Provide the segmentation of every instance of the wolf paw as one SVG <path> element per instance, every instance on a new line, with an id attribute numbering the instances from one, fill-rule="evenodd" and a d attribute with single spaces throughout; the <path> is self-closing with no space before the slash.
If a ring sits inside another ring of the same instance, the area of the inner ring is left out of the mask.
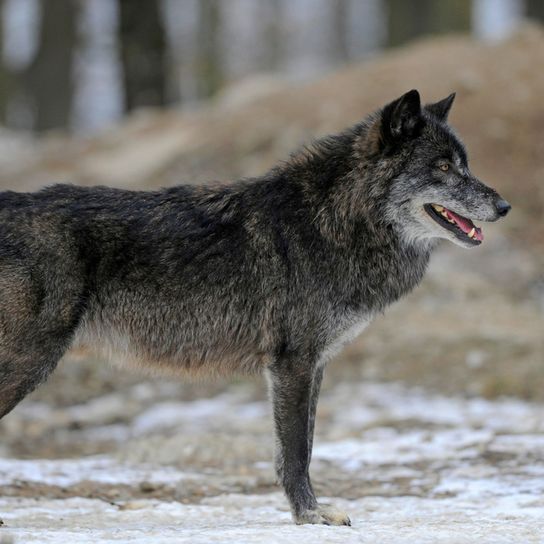
<path id="1" fill-rule="evenodd" d="M 319 504 L 316 509 L 308 510 L 295 517 L 296 524 L 308 524 L 341 525 L 351 526 L 351 521 L 347 514 L 331 505 L 325 504 Z"/>

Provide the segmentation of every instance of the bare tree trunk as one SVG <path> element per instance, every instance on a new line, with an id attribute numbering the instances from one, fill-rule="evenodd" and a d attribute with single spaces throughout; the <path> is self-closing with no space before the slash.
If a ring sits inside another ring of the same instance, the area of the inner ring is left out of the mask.
<path id="1" fill-rule="evenodd" d="M 199 0 L 198 5 L 197 53 L 197 62 L 196 66 L 197 78 L 198 97 L 208 97 L 214 94 L 220 87 L 223 81 L 219 34 L 221 23 L 221 17 L 220 6 L 218 0 Z"/>
<path id="2" fill-rule="evenodd" d="M 123 79 L 125 110 L 129 111 L 142 106 L 162 106 L 166 105 L 167 85 L 167 69 L 166 42 L 164 25 L 161 17 L 159 1 L 151 0 L 118 0 L 119 10 L 119 31 Z"/>
<path id="3" fill-rule="evenodd" d="M 6 114 L 12 88 L 12 75 L 5 63 L 1 59 L 3 55 L 3 19 L 4 1 L 0 0 L 0 121 L 2 124 L 6 124 Z"/>
<path id="4" fill-rule="evenodd" d="M 450 32 L 469 32 L 471 29 L 472 0 L 442 0 L 439 2 L 433 2 L 430 33 Z"/>
<path id="5" fill-rule="evenodd" d="M 348 58 L 349 54 L 348 49 L 348 12 L 347 0 L 333 0 L 331 3 L 332 12 L 331 25 L 331 41 L 332 59 L 337 62 L 345 62 Z"/>
<path id="6" fill-rule="evenodd" d="M 22 75 L 21 79 L 24 91 L 29 98 L 35 113 L 34 120 L 34 129 L 39 132 L 57 128 L 64 128 L 69 126 L 73 95 L 73 64 L 76 39 L 77 0 L 42 0 L 40 4 L 41 10 L 38 49 L 36 56 Z"/>
<path id="7" fill-rule="evenodd" d="M 544 24 L 544 4 L 543 0 L 526 0 L 526 13 L 529 18 L 535 19 Z"/>
<path id="8" fill-rule="evenodd" d="M 282 53 L 282 43 L 281 38 L 282 24 L 282 0 L 267 0 L 267 2 L 258 2 L 258 17 L 262 34 L 262 40 L 260 44 L 260 53 L 259 57 L 260 67 L 265 70 L 272 71 L 278 69 Z"/>
<path id="9" fill-rule="evenodd" d="M 389 37 L 388 38 L 388 45 L 393 46 L 399 45 L 422 35 L 445 32 L 465 32 L 470 30 L 471 18 L 471 0 L 442 0 L 438 1 L 432 0 L 387 0 Z"/>

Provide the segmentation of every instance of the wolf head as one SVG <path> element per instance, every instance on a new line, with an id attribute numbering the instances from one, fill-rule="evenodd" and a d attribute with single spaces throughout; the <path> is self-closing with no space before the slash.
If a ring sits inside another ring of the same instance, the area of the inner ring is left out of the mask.
<path id="1" fill-rule="evenodd" d="M 464 146 L 446 122 L 455 94 L 435 103 L 421 107 L 419 91 L 412 90 L 384 107 L 375 117 L 365 139 L 367 146 L 372 146 L 374 162 L 381 174 L 376 177 L 387 202 L 384 214 L 388 222 L 404 237 L 412 241 L 436 238 L 445 238 L 463 247 L 470 248 L 481 244 L 483 237 L 481 229 L 473 224 L 473 220 L 482 221 L 494 221 L 507 214 L 511 207 L 497 192 L 480 181 L 470 171 Z"/>

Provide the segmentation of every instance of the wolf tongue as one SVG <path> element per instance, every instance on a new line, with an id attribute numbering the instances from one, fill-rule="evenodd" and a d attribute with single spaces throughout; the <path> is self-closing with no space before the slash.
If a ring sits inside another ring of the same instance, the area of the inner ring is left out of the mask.
<path id="1" fill-rule="evenodd" d="M 458 215 L 446 208 L 446 212 L 450 218 L 454 220 L 459 228 L 465 233 L 468 234 L 474 227 L 475 231 L 474 238 L 481 241 L 483 240 L 483 234 L 481 230 L 473 224 L 471 220 L 467 218 Z"/>
<path id="2" fill-rule="evenodd" d="M 460 227 L 463 232 L 468 233 L 474 226 L 472 222 L 468 219 L 458 215 L 448 209 L 447 212 L 448 216 L 452 219 L 455 220 L 456 224 Z"/>

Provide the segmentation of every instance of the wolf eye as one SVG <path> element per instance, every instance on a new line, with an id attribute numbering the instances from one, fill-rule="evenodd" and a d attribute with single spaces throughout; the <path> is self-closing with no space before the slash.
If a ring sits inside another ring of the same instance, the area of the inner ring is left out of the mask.
<path id="1" fill-rule="evenodd" d="M 448 171 L 450 167 L 448 163 L 440 163 L 439 166 L 440 170 L 444 171 L 442 172 L 446 172 Z"/>

